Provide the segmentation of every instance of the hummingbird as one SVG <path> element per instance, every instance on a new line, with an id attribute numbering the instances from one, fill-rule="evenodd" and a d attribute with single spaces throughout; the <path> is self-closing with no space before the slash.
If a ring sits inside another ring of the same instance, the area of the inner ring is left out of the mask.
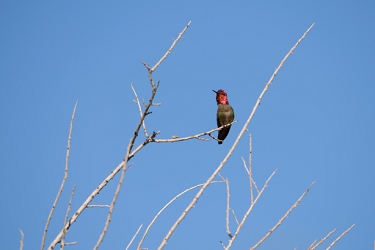
<path id="1" fill-rule="evenodd" d="M 226 91 L 221 89 L 217 91 L 213 90 L 216 94 L 216 99 L 218 107 L 217 112 L 217 126 L 220 127 L 224 125 L 232 123 L 234 119 L 234 111 L 232 107 L 229 104 Z M 218 144 L 222 144 L 224 139 L 226 138 L 230 130 L 231 126 L 227 126 L 218 131 L 218 140 L 219 138 Z"/>

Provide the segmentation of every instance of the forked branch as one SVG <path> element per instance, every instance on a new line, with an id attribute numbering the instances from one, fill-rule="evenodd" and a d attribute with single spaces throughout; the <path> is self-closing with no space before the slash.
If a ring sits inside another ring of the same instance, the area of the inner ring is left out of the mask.
<path id="1" fill-rule="evenodd" d="M 43 250 L 44 249 L 45 241 L 47 234 L 48 228 L 54 211 L 56 207 L 61 194 L 65 185 L 65 183 L 68 177 L 68 172 L 69 162 L 70 152 L 72 133 L 73 129 L 73 125 L 76 109 L 78 102 L 79 101 L 77 101 L 74 107 L 70 124 L 70 126 L 68 138 L 68 142 L 66 155 L 64 176 L 61 184 L 54 202 L 47 219 L 42 239 L 41 248 L 39 249 Z M 63 233 L 62 231 L 61 234 L 59 238 L 60 239 Z"/>
<path id="2" fill-rule="evenodd" d="M 65 237 L 67 233 L 67 232 L 68 231 L 64 230 L 67 222 L 68 221 L 69 213 L 70 211 L 73 198 L 76 186 L 75 184 L 74 186 L 71 193 L 70 199 L 68 205 L 64 222 L 63 229 L 63 234 L 61 238 L 60 249 L 61 250 L 63 249 L 66 244 L 65 241 Z"/>
<path id="3" fill-rule="evenodd" d="M 119 181 L 114 195 L 111 203 L 110 208 L 108 213 L 106 222 L 101 234 L 95 246 L 94 245 L 94 250 L 98 249 L 99 246 L 103 240 L 105 236 L 108 229 L 109 225 L 111 221 L 112 216 L 116 201 L 121 189 L 122 184 L 125 176 L 125 172 L 127 167 L 126 165 L 122 168 L 120 180 Z M 128 161 L 130 145 L 129 143 L 127 150 L 126 149 L 126 154 L 124 159 L 124 163 Z"/>
<path id="4" fill-rule="evenodd" d="M 133 242 L 136 236 L 137 236 L 143 225 L 144 224 L 141 224 L 136 232 L 133 236 L 131 240 L 127 246 L 125 250 L 128 250 Z"/>
<path id="5" fill-rule="evenodd" d="M 188 22 L 188 23 L 183 30 L 182 30 L 177 38 L 178 39 L 175 39 L 172 45 L 167 51 L 161 59 L 150 69 L 151 73 L 157 68 L 166 57 L 170 54 L 174 47 L 177 43 L 182 37 L 185 32 L 190 25 L 191 23 L 191 21 Z"/>
<path id="6" fill-rule="evenodd" d="M 278 170 L 276 169 L 270 176 L 266 181 L 263 187 L 260 191 L 255 199 L 250 205 L 249 209 L 246 212 L 243 218 L 237 227 L 236 231 L 233 236 L 234 237 L 231 237 L 227 246 L 225 249 L 225 250 L 229 250 L 231 247 L 234 241 L 238 235 L 247 218 L 251 212 L 253 208 L 261 196 L 268 184 L 268 183 L 276 172 Z"/>
<path id="7" fill-rule="evenodd" d="M 313 23 L 297 42 L 290 50 L 281 62 L 272 75 L 269 81 L 267 82 L 265 87 L 258 98 L 252 111 L 239 134 L 237 138 L 227 154 L 223 160 L 217 168 L 207 180 L 205 184 L 201 188 L 191 202 L 182 213 L 168 232 L 157 249 L 161 250 L 166 245 L 169 239 L 173 234 L 178 225 L 179 225 L 189 212 L 194 206 L 207 187 L 209 186 L 211 182 L 216 176 L 224 166 L 237 146 L 239 142 L 247 128 L 255 113 L 259 105 L 261 100 L 271 84 L 272 84 L 273 80 L 278 72 L 281 68 L 284 63 L 287 59 L 297 47 L 314 25 Z"/>
<path id="8" fill-rule="evenodd" d="M 332 234 L 336 231 L 336 228 L 334 229 L 330 232 L 316 244 L 315 245 L 316 239 L 311 246 L 307 249 L 309 250 L 313 250 L 320 245 Z"/>
<path id="9" fill-rule="evenodd" d="M 150 223 L 146 229 L 138 245 L 137 250 L 141 250 L 141 245 L 142 245 L 149 230 L 156 220 L 165 209 L 172 203 L 177 199 L 186 193 L 194 189 L 203 185 L 204 184 L 198 184 L 198 185 L 191 187 L 185 190 L 177 195 L 168 202 L 156 215 Z M 210 184 L 217 183 L 221 183 L 225 181 L 214 181 Z"/>
<path id="10" fill-rule="evenodd" d="M 327 250 L 331 249 L 333 245 L 334 245 L 346 234 L 356 225 L 354 224 L 352 225 L 337 238 L 334 240 L 326 250 Z"/>
<path id="11" fill-rule="evenodd" d="M 230 126 L 233 124 L 237 122 L 238 121 L 233 121 L 232 123 L 210 130 L 206 132 L 203 132 L 198 134 L 185 137 L 177 137 L 169 139 L 155 139 L 151 142 L 162 143 L 173 142 L 177 142 L 194 139 L 199 139 L 207 135 L 211 136 L 213 138 L 211 135 L 214 132 L 222 129 L 223 128 Z"/>
<path id="12" fill-rule="evenodd" d="M 314 180 L 307 189 L 292 206 L 284 215 L 269 232 L 257 243 L 254 246 L 250 248 L 252 250 L 256 248 L 266 240 L 282 223 L 294 209 L 295 208 L 299 205 L 300 202 L 308 192 L 313 184 L 316 182 Z"/>
<path id="13" fill-rule="evenodd" d="M 149 111 L 149 108 L 153 105 L 153 101 L 157 91 L 159 84 L 155 84 L 152 75 L 153 71 L 158 67 L 167 56 L 165 54 L 151 70 L 148 64 L 143 63 L 148 70 L 148 73 L 152 87 L 152 91 L 151 95 L 138 124 L 135 129 L 134 134 L 128 146 L 130 152 L 127 159 L 122 160 L 122 161 L 94 190 L 77 210 L 66 225 L 64 229 L 59 232 L 55 238 L 51 243 L 48 249 L 53 249 L 60 240 L 64 230 L 68 230 L 81 214 L 84 210 L 96 196 L 119 171 L 126 165 L 127 161 L 131 159 L 134 155 L 146 145 L 154 139 L 157 134 L 155 132 L 142 143 L 135 149 L 133 151 L 133 148 L 135 141 L 138 136 L 139 131 L 143 123 L 145 118 Z M 177 39 L 173 42 L 166 54 L 169 54 L 176 44 L 180 39 L 187 28 L 191 22 L 188 23 L 188 24 L 179 35 Z M 41 250 L 43 250 L 45 238 L 44 236 L 42 240 L 42 245 Z M 45 235 L 47 230 L 48 226 L 46 224 Z"/>

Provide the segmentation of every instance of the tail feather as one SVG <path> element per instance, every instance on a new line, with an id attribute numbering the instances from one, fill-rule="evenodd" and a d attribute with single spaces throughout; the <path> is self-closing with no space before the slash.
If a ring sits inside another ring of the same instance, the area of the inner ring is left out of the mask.
<path id="1" fill-rule="evenodd" d="M 230 130 L 230 127 L 232 126 L 227 126 L 229 127 L 222 128 L 218 133 L 218 139 L 222 141 L 218 141 L 218 144 L 222 144 L 225 139 L 227 136 Z"/>

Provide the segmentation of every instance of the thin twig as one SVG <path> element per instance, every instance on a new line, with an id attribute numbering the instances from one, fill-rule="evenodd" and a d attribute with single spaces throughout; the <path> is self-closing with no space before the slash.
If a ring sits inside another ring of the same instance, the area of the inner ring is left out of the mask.
<path id="1" fill-rule="evenodd" d="M 226 229 L 227 235 L 231 238 L 232 236 L 229 225 L 229 218 L 230 202 L 230 194 L 229 183 L 228 178 L 224 179 L 226 178 L 222 177 L 220 173 L 218 174 L 226 184 L 227 201 L 226 202 Z"/>
<path id="2" fill-rule="evenodd" d="M 87 208 L 110 208 L 110 205 L 87 205 Z"/>
<path id="3" fill-rule="evenodd" d="M 327 250 L 332 249 L 330 248 L 334 245 L 347 233 L 356 225 L 354 224 L 352 225 L 345 231 L 336 239 L 332 242 L 330 246 L 325 250 Z"/>
<path id="4" fill-rule="evenodd" d="M 314 243 L 315 244 L 317 240 L 316 238 L 310 246 L 309 246 L 308 250 L 312 249 L 310 248 L 313 247 Z"/>
<path id="5" fill-rule="evenodd" d="M 249 145 L 250 143 L 249 148 L 250 152 L 249 153 L 249 173 L 250 195 L 250 200 L 252 204 L 253 202 L 253 186 L 252 179 L 253 181 L 252 174 L 252 136 L 250 133 L 249 138 L 249 142 L 250 140 Z"/>
<path id="6" fill-rule="evenodd" d="M 65 242 L 65 246 L 68 246 L 77 244 L 77 242 Z"/>
<path id="7" fill-rule="evenodd" d="M 230 194 L 229 183 L 228 179 L 229 178 L 225 179 L 227 194 L 227 198 L 226 215 L 226 230 L 229 237 L 232 238 L 232 236 L 229 225 L 229 218 L 230 202 Z"/>
<path id="8" fill-rule="evenodd" d="M 268 184 L 268 183 L 276 172 L 278 170 L 276 169 L 270 176 L 266 181 L 263 187 L 255 199 L 253 203 L 250 204 L 249 208 L 246 212 L 244 216 L 241 221 L 237 227 L 236 231 L 231 239 L 230 239 L 226 248 L 226 250 L 230 249 L 233 243 L 240 231 L 250 213 L 257 202 L 261 196 Z"/>
<path id="9" fill-rule="evenodd" d="M 315 240 L 312 245 L 307 249 L 309 250 L 313 250 L 320 245 L 332 234 L 336 231 L 336 228 L 334 229 L 330 232 L 316 244 L 315 245 L 313 244 L 317 241 Z"/>
<path id="10" fill-rule="evenodd" d="M 239 222 L 236 215 L 234 210 L 232 208 L 232 213 L 234 217 L 238 227 L 239 223 Z"/>
<path id="11" fill-rule="evenodd" d="M 210 133 L 209 132 L 208 136 L 215 140 L 219 142 L 222 142 L 222 140 L 220 140 L 214 136 Z M 207 138 L 207 140 L 208 140 L 208 139 Z"/>
<path id="12" fill-rule="evenodd" d="M 22 230 L 20 228 L 19 230 L 21 235 L 20 244 L 20 250 L 23 250 L 24 244 L 24 234 Z"/>
<path id="13" fill-rule="evenodd" d="M 115 192 L 112 200 L 110 208 L 108 213 L 106 222 L 102 232 L 95 246 L 94 247 L 95 250 L 98 249 L 99 246 L 103 240 L 105 236 L 108 229 L 109 225 L 111 221 L 112 216 L 116 201 L 121 189 L 122 184 L 124 179 L 126 167 L 126 164 L 121 171 L 121 176 L 119 181 Z M 124 160 L 126 162 L 128 161 L 129 155 L 130 146 L 130 142 L 129 142 Z"/>
<path id="14" fill-rule="evenodd" d="M 316 182 L 314 180 L 307 189 L 292 206 L 284 215 L 269 232 L 257 243 L 254 246 L 250 248 L 252 250 L 256 248 L 266 240 L 277 228 L 277 227 L 281 225 L 282 223 L 294 209 L 295 208 L 299 205 L 300 202 L 308 192 L 313 184 Z"/>
<path id="15" fill-rule="evenodd" d="M 184 194 L 194 189 L 203 185 L 205 184 L 199 184 L 185 190 L 177 195 L 168 202 L 156 215 L 150 223 L 146 229 L 139 243 L 138 244 L 138 248 L 136 249 L 140 250 L 144 240 L 145 240 L 145 238 L 152 225 L 153 225 L 156 220 L 165 209 L 178 198 Z M 213 181 L 211 184 L 225 182 L 223 181 Z"/>
<path id="16" fill-rule="evenodd" d="M 151 142 L 162 143 L 166 143 L 183 141 L 193 139 L 200 139 L 200 137 L 207 135 L 216 140 L 219 140 L 217 139 L 210 134 L 212 133 L 226 127 L 230 126 L 238 121 L 233 121 L 232 123 L 210 130 L 206 132 L 203 132 L 198 134 L 185 137 L 180 137 L 169 139 L 155 139 Z"/>
<path id="17" fill-rule="evenodd" d="M 259 193 L 259 190 L 257 186 L 255 180 L 254 182 L 253 178 L 250 178 L 250 168 L 247 167 L 246 162 L 242 156 L 241 158 L 243 162 L 243 165 L 249 177 L 249 181 L 251 182 L 255 189 L 256 189 L 257 193 Z"/>
<path id="18" fill-rule="evenodd" d="M 243 157 L 241 157 L 242 161 L 243 161 L 243 165 L 248 175 L 249 177 L 250 175 L 250 173 L 248 168 L 247 167 L 246 161 L 245 161 Z"/>
<path id="19" fill-rule="evenodd" d="M 65 238 L 67 231 L 65 230 L 66 224 L 68 221 L 69 214 L 71 207 L 72 201 L 74 194 L 74 190 L 75 192 L 76 185 L 74 185 L 74 186 L 71 193 L 70 199 L 68 205 L 64 222 L 63 227 L 63 234 L 61 238 L 60 246 L 60 250 L 62 250 L 64 248 L 65 244 Z"/>
<path id="20" fill-rule="evenodd" d="M 197 202 L 200 197 L 208 186 L 209 186 L 211 182 L 224 166 L 237 146 L 239 142 L 247 128 L 255 113 L 259 105 L 261 100 L 271 84 L 276 75 L 286 60 L 314 25 L 313 23 L 310 27 L 297 42 L 287 54 L 276 69 L 270 79 L 261 93 L 252 111 L 239 134 L 237 138 L 227 154 L 223 160 L 217 168 L 213 173 L 207 180 L 206 182 L 201 188 L 191 202 L 176 221 L 162 241 L 158 248 L 160 250 L 166 245 L 169 239 L 173 234 L 173 233 L 177 227 L 182 221 Z"/>
<path id="21" fill-rule="evenodd" d="M 128 250 L 135 238 L 139 232 L 143 225 L 144 224 L 141 224 L 136 232 L 127 246 L 125 250 Z"/>
<path id="22" fill-rule="evenodd" d="M 135 102 L 138 106 L 139 112 L 142 119 L 142 110 L 138 96 L 132 84 L 131 83 L 131 87 L 136 98 L 136 100 L 134 100 Z M 147 133 L 147 131 L 144 119 L 142 120 L 142 124 L 145 136 L 147 138 L 149 137 Z"/>
<path id="23" fill-rule="evenodd" d="M 155 70 L 168 55 L 170 54 L 174 47 L 177 43 L 182 37 L 185 32 L 190 25 L 191 23 L 191 21 L 188 22 L 188 23 L 183 30 L 182 30 L 177 38 L 177 40 L 176 38 L 171 46 L 164 55 L 150 70 L 151 72 L 155 71 Z"/>
<path id="24" fill-rule="evenodd" d="M 78 101 L 75 104 L 72 115 L 69 132 L 68 138 L 68 142 L 66 154 L 65 166 L 65 170 L 63 179 L 57 194 L 54 202 L 47 219 L 43 235 L 40 249 L 42 250 L 44 249 L 45 241 L 47 234 L 48 228 L 54 211 L 57 205 L 60 196 L 63 191 L 64 186 L 66 181 L 68 177 L 68 171 L 70 152 L 71 142 L 73 127 L 74 118 Z M 59 240 L 61 237 L 60 235 Z"/>

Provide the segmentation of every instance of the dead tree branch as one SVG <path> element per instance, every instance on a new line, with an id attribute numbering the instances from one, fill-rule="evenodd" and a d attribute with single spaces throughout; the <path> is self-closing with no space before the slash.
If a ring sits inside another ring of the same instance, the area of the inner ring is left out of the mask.
<path id="1" fill-rule="evenodd" d="M 252 111 L 239 134 L 237 138 L 227 154 L 223 160 L 217 168 L 213 173 L 207 180 L 206 182 L 201 188 L 191 202 L 176 221 L 170 229 L 162 241 L 158 248 L 160 250 L 166 245 L 169 239 L 173 234 L 178 225 L 179 225 L 189 212 L 194 206 L 207 187 L 209 186 L 211 182 L 216 176 L 224 166 L 237 146 L 239 142 L 247 128 L 255 113 L 259 105 L 261 100 L 266 92 L 273 81 L 276 75 L 283 65 L 287 59 L 297 47 L 314 25 L 313 23 L 303 35 L 297 42 L 290 50 L 281 62 L 272 75 L 270 79 L 266 84 L 265 87 L 258 98 Z"/>
<path id="2" fill-rule="evenodd" d="M 110 208 L 108 213 L 106 222 L 102 232 L 95 246 L 94 247 L 95 250 L 98 249 L 99 246 L 103 240 L 105 236 L 108 229 L 109 225 L 111 221 L 112 216 L 116 201 L 121 189 L 122 184 L 125 176 L 125 172 L 127 167 L 126 168 L 126 164 L 122 169 L 121 174 L 121 176 L 116 189 L 113 199 L 111 203 Z M 130 143 L 126 151 L 126 154 L 124 160 L 124 162 L 128 162 Z"/>
<path id="3" fill-rule="evenodd" d="M 153 71 L 157 68 L 175 46 L 182 36 L 191 22 L 190 21 L 186 27 L 183 30 L 178 37 L 173 43 L 167 52 L 158 62 L 151 70 L 148 64 L 143 63 L 148 70 L 148 74 L 152 88 L 152 92 L 148 102 L 141 117 L 139 122 L 135 129 L 134 134 L 130 141 L 129 146 L 129 152 L 128 158 L 123 160 L 95 189 L 77 210 L 73 215 L 67 224 L 64 230 L 68 230 L 70 227 L 78 218 L 84 210 L 90 203 L 95 197 L 120 170 L 125 167 L 127 162 L 140 150 L 146 145 L 154 139 L 157 134 L 156 131 L 135 149 L 133 151 L 134 144 L 144 120 L 149 111 L 149 108 L 153 105 L 153 101 L 157 91 L 159 84 L 155 85 L 152 75 Z M 60 240 L 63 233 L 62 229 L 57 235 L 50 245 L 48 249 L 53 249 Z M 42 246 L 41 250 L 43 250 L 44 242 L 44 238 L 43 236 Z"/>
<path id="4" fill-rule="evenodd" d="M 336 239 L 334 240 L 326 250 L 328 250 L 332 248 L 332 246 L 333 246 L 347 233 L 356 225 L 354 224 L 352 225 L 345 231 Z"/>
<path id="5" fill-rule="evenodd" d="M 282 223 L 294 209 L 295 208 L 299 205 L 300 202 L 308 192 L 313 184 L 316 182 L 314 180 L 314 182 L 310 184 L 310 185 L 307 189 L 292 206 L 284 215 L 269 232 L 257 243 L 252 247 L 250 249 L 252 250 L 256 248 L 266 240 L 277 228 L 277 227 L 281 225 Z"/>
<path id="6" fill-rule="evenodd" d="M 64 230 L 66 225 L 68 221 L 69 214 L 71 207 L 72 202 L 76 185 L 74 185 L 74 186 L 71 193 L 70 199 L 68 205 L 64 222 L 63 229 L 63 234 L 61 238 L 60 249 L 61 250 L 63 249 L 66 244 L 65 243 L 65 237 L 67 233 L 67 230 Z"/>
<path id="7" fill-rule="evenodd" d="M 330 232 L 316 244 L 315 245 L 316 240 L 314 241 L 308 249 L 309 250 L 313 250 L 320 245 L 332 234 L 336 231 L 336 228 Z"/>
<path id="8" fill-rule="evenodd" d="M 23 250 L 24 244 L 24 234 L 22 230 L 20 228 L 19 230 L 21 235 L 20 244 L 20 250 Z"/>
<path id="9" fill-rule="evenodd" d="M 135 238 L 138 234 L 143 225 L 144 224 L 141 224 L 136 232 L 127 246 L 125 250 L 128 250 Z"/>
<path id="10" fill-rule="evenodd" d="M 54 202 L 47 219 L 42 239 L 41 248 L 39 249 L 43 250 L 44 249 L 45 241 L 47 234 L 48 228 L 54 211 L 56 207 L 61 194 L 63 191 L 64 186 L 66 181 L 68 177 L 68 171 L 70 152 L 71 142 L 73 127 L 74 118 L 78 101 L 77 101 L 74 107 L 70 124 L 70 126 L 68 138 L 68 142 L 66 155 L 65 166 L 65 170 L 63 179 Z"/>
<path id="11" fill-rule="evenodd" d="M 142 245 L 149 230 L 156 220 L 165 209 L 178 198 L 182 196 L 184 194 L 194 189 L 203 185 L 205 184 L 199 184 L 185 190 L 177 195 L 168 202 L 156 215 L 150 223 L 146 229 L 143 236 L 138 244 L 137 250 L 141 250 L 141 245 Z M 217 183 L 221 183 L 224 181 L 214 181 L 210 184 Z"/>
<path id="12" fill-rule="evenodd" d="M 245 214 L 243 218 L 237 227 L 236 231 L 233 236 L 234 237 L 231 237 L 227 246 L 225 249 L 226 250 L 230 249 L 234 241 L 238 235 L 247 218 L 255 205 L 264 191 L 268 184 L 268 183 L 276 172 L 278 170 L 276 169 L 270 176 L 266 181 L 263 187 L 258 194 L 253 203 L 250 204 L 249 208 Z"/>

